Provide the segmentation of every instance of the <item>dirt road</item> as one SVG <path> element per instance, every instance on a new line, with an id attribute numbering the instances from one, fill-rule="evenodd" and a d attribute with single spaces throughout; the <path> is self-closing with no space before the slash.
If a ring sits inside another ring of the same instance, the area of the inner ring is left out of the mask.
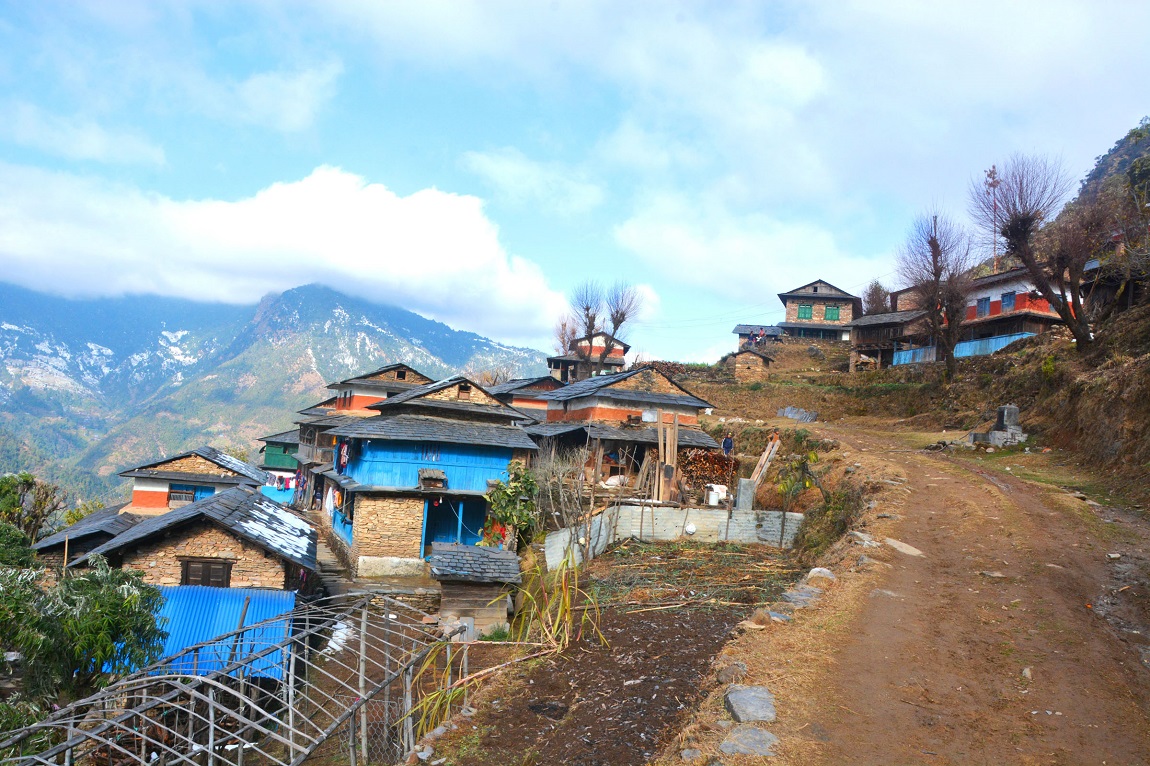
<path id="1" fill-rule="evenodd" d="M 906 487 L 890 491 L 883 505 L 899 516 L 892 535 L 922 551 L 923 557 L 897 555 L 834 655 L 833 679 L 803 730 L 825 764 L 1150 764 L 1150 693 L 1148 524 L 1130 513 L 1092 506 L 1063 493 L 1054 494 L 998 471 L 983 470 L 976 463 L 901 449 L 889 437 L 830 427 L 830 433 L 895 465 L 909 480 Z"/>

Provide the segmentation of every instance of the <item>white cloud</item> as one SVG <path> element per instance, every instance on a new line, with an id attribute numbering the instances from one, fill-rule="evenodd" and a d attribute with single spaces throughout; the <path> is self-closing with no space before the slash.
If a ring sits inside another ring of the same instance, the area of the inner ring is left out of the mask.
<path id="1" fill-rule="evenodd" d="M 690 199 L 669 192 L 649 196 L 630 218 L 615 228 L 615 239 L 620 246 L 640 257 L 664 277 L 692 286 L 695 290 L 746 304 L 768 301 L 776 294 L 817 278 L 826 279 L 848 291 L 875 274 L 876 264 L 844 253 L 830 231 L 802 222 L 786 222 L 761 214 L 734 215 L 725 206 L 710 199 Z"/>
<path id="2" fill-rule="evenodd" d="M 429 189 L 405 197 L 337 168 L 321 167 L 300 181 L 278 183 L 241 200 L 179 200 L 90 179 L 9 165 L 0 168 L 8 182 L 0 188 L 0 254 L 6 265 L 5 279 L 27 286 L 69 295 L 110 295 L 145 293 L 234 302 L 256 301 L 263 294 L 315 281 L 342 291 L 402 307 L 509 342 L 545 344 L 554 319 L 564 307 L 564 297 L 550 288 L 536 263 L 507 254 L 500 242 L 497 227 L 485 216 L 480 199 Z"/>
<path id="3" fill-rule="evenodd" d="M 600 187 L 557 163 L 542 163 L 532 160 L 512 146 L 489 152 L 466 152 L 463 157 L 463 165 L 471 172 L 481 177 L 493 188 L 500 199 L 516 206 L 522 206 L 531 203 L 539 203 L 562 216 L 588 212 L 602 203 L 603 193 Z"/>
<path id="4" fill-rule="evenodd" d="M 321 110 L 334 95 L 336 81 L 343 71 L 342 64 L 336 60 L 323 65 L 292 72 L 273 71 L 255 74 L 232 86 L 223 88 L 220 95 L 223 110 L 232 112 L 238 120 L 287 132 L 296 132 L 310 128 Z"/>
<path id="5" fill-rule="evenodd" d="M 60 157 L 76 160 L 88 160 L 109 163 L 164 165 L 165 161 L 163 148 L 131 132 L 111 131 L 88 119 L 77 117 L 66 117 L 45 112 L 33 104 L 18 102 L 0 108 L 0 139 Z"/>

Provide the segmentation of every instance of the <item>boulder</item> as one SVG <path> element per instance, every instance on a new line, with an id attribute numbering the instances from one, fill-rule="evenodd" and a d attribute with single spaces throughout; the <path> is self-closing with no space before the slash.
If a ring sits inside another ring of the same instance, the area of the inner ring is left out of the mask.
<path id="1" fill-rule="evenodd" d="M 745 663 L 736 661 L 729 664 L 718 670 L 716 674 L 717 681 L 721 684 L 732 684 L 740 682 L 746 677 L 747 667 Z"/>
<path id="2" fill-rule="evenodd" d="M 720 745 L 719 750 L 725 754 L 743 754 L 770 757 L 776 755 L 771 748 L 779 742 L 778 737 L 751 724 L 734 727 Z"/>
<path id="3" fill-rule="evenodd" d="M 758 721 L 773 722 L 776 717 L 776 711 L 773 696 L 766 686 L 756 686 L 733 684 L 728 687 L 724 697 L 724 704 L 734 720 L 738 723 L 745 723 Z"/>
<path id="4" fill-rule="evenodd" d="M 812 583 L 818 585 L 824 583 L 834 583 L 837 579 L 833 572 L 825 567 L 815 567 L 810 570 L 804 579 L 808 583 Z"/>

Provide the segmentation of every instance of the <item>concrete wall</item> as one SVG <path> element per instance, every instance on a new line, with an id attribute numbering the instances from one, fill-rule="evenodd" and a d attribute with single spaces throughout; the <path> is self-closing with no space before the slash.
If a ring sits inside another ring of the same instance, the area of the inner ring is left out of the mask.
<path id="1" fill-rule="evenodd" d="M 592 520 L 589 538 L 592 555 L 597 556 L 613 543 L 630 537 L 645 541 L 670 541 L 684 537 L 702 542 L 718 542 L 725 541 L 779 545 L 784 513 L 777 511 L 736 511 L 729 515 L 725 509 L 699 508 L 681 508 L 658 506 L 616 506 L 608 509 Z M 570 551 L 576 564 L 582 563 L 582 546 L 576 541 L 585 534 L 586 527 L 549 532 L 545 540 L 545 552 L 548 569 L 555 569 Z M 803 518 L 803 514 L 787 513 L 782 547 L 789 548 Z M 695 535 L 686 536 L 683 528 L 689 523 L 696 527 Z"/>

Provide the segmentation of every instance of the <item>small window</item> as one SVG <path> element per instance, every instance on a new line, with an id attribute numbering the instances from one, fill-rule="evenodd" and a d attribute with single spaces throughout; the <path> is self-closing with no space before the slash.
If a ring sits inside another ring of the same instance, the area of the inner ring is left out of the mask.
<path id="1" fill-rule="evenodd" d="M 187 559 L 182 561 L 181 585 L 199 585 L 213 587 L 230 587 L 230 575 L 232 562 L 226 560 L 206 558 L 207 559 Z"/>
<path id="2" fill-rule="evenodd" d="M 436 462 L 440 460 L 440 449 L 438 444 L 423 444 L 421 450 L 421 460 L 431 462 Z"/>
<path id="3" fill-rule="evenodd" d="M 396 375 L 395 376 L 397 381 L 404 381 L 406 378 L 406 370 L 401 369 L 396 371 Z"/>
<path id="4" fill-rule="evenodd" d="M 818 292 L 818 286 L 814 286 L 812 289 L 813 294 Z"/>
<path id="5" fill-rule="evenodd" d="M 990 297 L 976 299 L 976 317 L 984 317 L 989 315 Z"/>
<path id="6" fill-rule="evenodd" d="M 471 397 L 471 393 L 472 387 L 468 384 L 459 384 L 457 391 L 457 398 L 461 400 L 469 400 Z"/>
<path id="7" fill-rule="evenodd" d="M 1015 308 L 1015 294 L 1012 290 L 1012 292 L 1003 293 L 1001 296 L 1001 303 L 1002 311 L 1005 312 L 1013 311 Z"/>
<path id="8" fill-rule="evenodd" d="M 840 306 L 825 306 L 824 311 L 824 316 L 827 321 L 838 321 L 840 318 Z"/>
<path id="9" fill-rule="evenodd" d="M 797 318 L 800 320 L 806 319 L 808 320 L 813 318 L 813 312 L 812 305 L 808 304 L 799 304 L 797 312 Z"/>

